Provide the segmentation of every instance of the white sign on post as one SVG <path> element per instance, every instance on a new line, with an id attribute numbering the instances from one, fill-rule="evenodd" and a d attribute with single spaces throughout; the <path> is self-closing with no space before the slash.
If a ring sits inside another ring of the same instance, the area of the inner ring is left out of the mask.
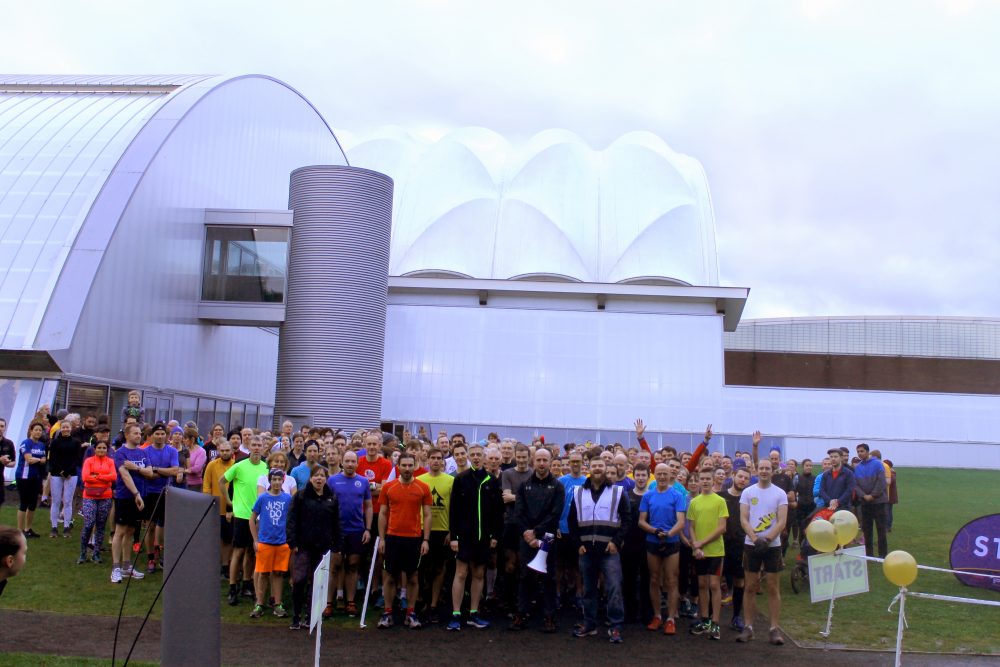
<path id="1" fill-rule="evenodd" d="M 314 666 L 319 667 L 320 663 L 321 636 L 322 630 L 322 613 L 326 605 L 329 582 L 330 552 L 328 551 L 324 556 L 314 572 L 312 594 L 312 601 L 310 617 L 310 632 L 316 629 L 316 637 L 314 661 Z"/>
<path id="2" fill-rule="evenodd" d="M 808 559 L 810 596 L 812 603 L 868 592 L 869 588 L 867 565 L 865 559 L 865 547 L 859 546 L 832 553 L 812 555 Z M 860 558 L 845 556 L 847 554 L 862 557 Z"/>
<path id="3" fill-rule="evenodd" d="M 312 594 L 312 601 L 310 617 L 310 633 L 322 622 L 322 613 L 326 605 L 328 592 L 329 582 L 330 552 L 327 552 L 314 572 Z"/>

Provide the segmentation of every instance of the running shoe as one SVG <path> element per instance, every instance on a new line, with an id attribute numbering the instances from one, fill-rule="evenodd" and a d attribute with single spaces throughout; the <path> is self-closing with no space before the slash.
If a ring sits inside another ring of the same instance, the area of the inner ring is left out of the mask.
<path id="1" fill-rule="evenodd" d="M 769 632 L 769 642 L 773 645 L 780 646 L 784 644 L 784 640 L 779 629 L 777 628 L 771 628 Z"/>
<path id="2" fill-rule="evenodd" d="M 440 615 L 438 609 L 435 607 L 429 609 L 427 613 L 427 619 L 428 623 L 433 624 L 440 624 Z"/>
<path id="3" fill-rule="evenodd" d="M 255 591 L 252 582 L 248 581 L 245 581 L 239 596 L 251 599 L 255 599 Z"/>
<path id="4" fill-rule="evenodd" d="M 274 616 L 281 618 L 287 617 L 288 615 L 287 611 L 284 606 L 280 602 L 274 606 L 273 612 L 272 612 Z"/>
<path id="5" fill-rule="evenodd" d="M 742 643 L 748 643 L 754 639 L 754 633 L 751 625 L 745 625 L 741 633 L 736 639 L 737 642 Z"/>
<path id="6" fill-rule="evenodd" d="M 404 626 L 409 627 L 413 629 L 418 629 L 422 627 L 422 624 L 418 618 L 416 614 L 411 612 L 407 614 L 404 620 Z"/>
<path id="7" fill-rule="evenodd" d="M 58 530 L 56 527 L 52 527 L 50 531 L 49 538 L 54 538 L 58 537 Z"/>
<path id="8" fill-rule="evenodd" d="M 508 631 L 520 631 L 525 629 L 526 623 L 526 618 L 520 614 L 516 614 L 513 619 L 511 623 L 508 627 Z"/>
<path id="9" fill-rule="evenodd" d="M 264 606 L 260 604 L 255 604 L 254 608 L 250 613 L 250 618 L 261 618 L 265 610 Z"/>
<path id="10" fill-rule="evenodd" d="M 101 564 L 102 560 L 99 552 L 95 552 L 92 557 L 91 559 L 93 563 L 97 564 Z"/>
<path id="11" fill-rule="evenodd" d="M 149 574 L 155 573 L 156 569 L 156 560 L 151 558 L 147 560 L 146 572 Z"/>
<path id="12" fill-rule="evenodd" d="M 647 630 L 652 631 L 656 631 L 661 629 L 663 622 L 661 616 L 655 616 L 647 626 Z"/>
<path id="13" fill-rule="evenodd" d="M 34 530 L 29 528 L 28 530 L 24 531 L 24 534 L 26 538 L 39 538 L 40 536 L 39 534 L 34 531 Z"/>
<path id="14" fill-rule="evenodd" d="M 64 527 L 62 535 L 63 538 L 69 538 L 71 535 L 72 524 L 69 526 Z"/>
<path id="15" fill-rule="evenodd" d="M 460 631 L 462 627 L 461 620 L 460 616 L 453 615 L 451 621 L 446 625 L 446 630 L 451 631 Z"/>
<path id="16" fill-rule="evenodd" d="M 483 619 L 477 614 L 470 616 L 465 624 L 480 629 L 486 629 L 490 627 L 491 623 L 487 620 Z"/>
<path id="17" fill-rule="evenodd" d="M 706 621 L 693 624 L 689 629 L 689 634 L 694 635 L 700 635 L 708 633 L 710 630 L 711 623 Z"/>
<path id="18" fill-rule="evenodd" d="M 235 588 L 231 588 L 228 595 L 228 604 L 231 606 L 235 606 L 238 604 L 239 600 L 238 592 Z"/>
<path id="19" fill-rule="evenodd" d="M 122 572 L 120 568 L 113 568 L 110 579 L 111 583 L 118 584 L 122 582 L 123 576 Z"/>
<path id="20" fill-rule="evenodd" d="M 611 629 L 609 633 L 609 642 L 613 644 L 623 644 L 623 639 L 620 630 L 616 629 Z"/>
<path id="21" fill-rule="evenodd" d="M 293 617 L 288 629 L 295 631 L 303 629 L 303 626 L 299 617 Z"/>
<path id="22" fill-rule="evenodd" d="M 730 593 L 726 593 L 728 594 L 724 594 L 721 600 L 721 604 L 724 606 L 729 606 L 732 602 L 732 594 Z"/>
<path id="23" fill-rule="evenodd" d="M 708 638 L 711 640 L 721 640 L 721 632 L 719 624 L 712 623 L 711 628 L 708 634 Z"/>
<path id="24" fill-rule="evenodd" d="M 740 615 L 735 615 L 730 624 L 730 628 L 738 632 L 742 632 L 744 628 L 744 621 Z"/>
<path id="25" fill-rule="evenodd" d="M 135 580 L 140 580 L 144 579 L 144 574 L 140 571 L 133 569 L 129 569 L 127 573 L 123 572 L 123 576 L 126 575 Z"/>
<path id="26" fill-rule="evenodd" d="M 386 629 L 391 628 L 394 624 L 393 618 L 391 613 L 383 613 L 380 618 L 377 624 L 377 628 L 382 629 Z"/>
<path id="27" fill-rule="evenodd" d="M 597 635 L 597 629 L 593 627 L 588 627 L 584 624 L 580 624 L 574 629 L 572 633 L 574 637 L 580 638 Z"/>
<path id="28" fill-rule="evenodd" d="M 673 618 L 669 618 L 664 622 L 663 629 L 663 633 L 666 635 L 672 635 L 676 634 L 676 627 L 675 622 Z"/>
<path id="29" fill-rule="evenodd" d="M 557 632 L 557 625 L 553 616 L 549 615 L 544 617 L 542 628 L 542 633 L 552 634 Z"/>
<path id="30" fill-rule="evenodd" d="M 86 554 L 84 553 L 85 554 L 81 554 L 76 562 L 77 565 L 81 565 L 87 563 L 89 559 L 88 558 Z"/>
<path id="31" fill-rule="evenodd" d="M 346 615 L 353 618 L 358 616 L 358 610 L 356 605 L 353 601 L 346 603 L 345 611 Z"/>

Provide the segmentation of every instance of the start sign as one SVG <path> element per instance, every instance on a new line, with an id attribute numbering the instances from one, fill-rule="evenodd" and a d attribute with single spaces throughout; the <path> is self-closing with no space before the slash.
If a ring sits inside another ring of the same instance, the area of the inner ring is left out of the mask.
<path id="1" fill-rule="evenodd" d="M 959 530 L 952 542 L 950 552 L 951 569 L 987 576 L 967 576 L 960 573 L 955 576 L 964 584 L 1000 592 L 1000 514 L 993 514 L 978 518 L 968 523 Z"/>
<path id="2" fill-rule="evenodd" d="M 833 553 L 812 555 L 808 559 L 810 598 L 812 603 L 868 592 L 869 589 L 867 561 L 862 558 L 866 555 L 864 546 L 858 546 Z"/>

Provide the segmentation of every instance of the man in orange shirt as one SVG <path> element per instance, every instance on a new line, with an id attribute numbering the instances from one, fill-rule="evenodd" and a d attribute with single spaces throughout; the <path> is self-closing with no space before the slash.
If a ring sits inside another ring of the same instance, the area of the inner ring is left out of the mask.
<path id="1" fill-rule="evenodd" d="M 392 607 L 397 588 L 397 580 L 415 593 L 418 589 L 418 570 L 420 558 L 428 553 L 432 514 L 432 497 L 428 485 L 414 478 L 415 458 L 411 453 L 403 453 L 397 463 L 400 478 L 386 484 L 382 489 L 379 516 L 379 533 L 386 537 L 379 545 L 379 551 L 383 558 L 383 597 L 386 605 L 377 627 L 381 629 L 390 628 L 393 624 Z M 412 604 L 414 594 L 406 611 L 404 625 L 415 629 L 421 626 Z"/>

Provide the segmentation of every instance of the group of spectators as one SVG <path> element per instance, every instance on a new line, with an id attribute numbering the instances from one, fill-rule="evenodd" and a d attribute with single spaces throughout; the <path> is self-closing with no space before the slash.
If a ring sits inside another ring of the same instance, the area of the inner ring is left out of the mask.
<path id="1" fill-rule="evenodd" d="M 106 418 L 38 414 L 17 450 L 3 435 L 7 424 L 0 418 L 0 465 L 16 467 L 19 542 L 38 536 L 31 527 L 40 498 L 50 504 L 51 537 L 71 537 L 76 485 L 83 487 L 78 509 L 83 518 L 78 563 L 100 562 L 106 525 L 113 524 L 110 582 L 142 578 L 162 567 L 166 487 L 176 486 L 218 497 L 222 577 L 228 579 L 228 604 L 252 599 L 251 617 L 286 616 L 285 575 L 291 578 L 291 629 L 304 627 L 312 573 L 327 552 L 331 553 L 331 581 L 324 615 L 358 616 L 369 570 L 375 605 L 383 608 L 377 627 L 442 625 L 448 630 L 491 627 L 488 618 L 509 617 L 509 631 L 523 630 L 539 618 L 542 631 L 555 633 L 560 611 L 576 610 L 575 637 L 594 636 L 603 625 L 611 643 L 621 643 L 624 624 L 640 623 L 650 630 L 673 636 L 685 617 L 689 634 L 720 640 L 722 607 L 731 607 L 729 627 L 741 643 L 753 640 L 757 591 L 764 582 L 768 596 L 768 641 L 781 645 L 779 576 L 788 544 L 804 541 L 806 525 L 820 508 L 856 510 L 868 552 L 885 556 L 895 500 L 895 470 L 866 444 L 858 444 L 854 460 L 849 450 L 831 449 L 814 476 L 812 460 L 782 460 L 778 447 L 760 456 L 761 433 L 753 433 L 751 452 L 710 452 L 711 424 L 694 452 L 649 448 L 642 420 L 635 422 L 637 445 L 552 444 L 539 437 L 529 444 L 491 434 L 484 442 L 469 443 L 461 433 L 404 433 L 402 440 L 378 430 L 350 433 L 285 423 L 276 434 L 245 428 L 228 431 L 219 423 L 203 435 L 193 423 L 144 425 L 136 391 L 122 413 L 123 428 L 112 441 Z M 131 564 L 145 547 L 145 567 Z"/>

